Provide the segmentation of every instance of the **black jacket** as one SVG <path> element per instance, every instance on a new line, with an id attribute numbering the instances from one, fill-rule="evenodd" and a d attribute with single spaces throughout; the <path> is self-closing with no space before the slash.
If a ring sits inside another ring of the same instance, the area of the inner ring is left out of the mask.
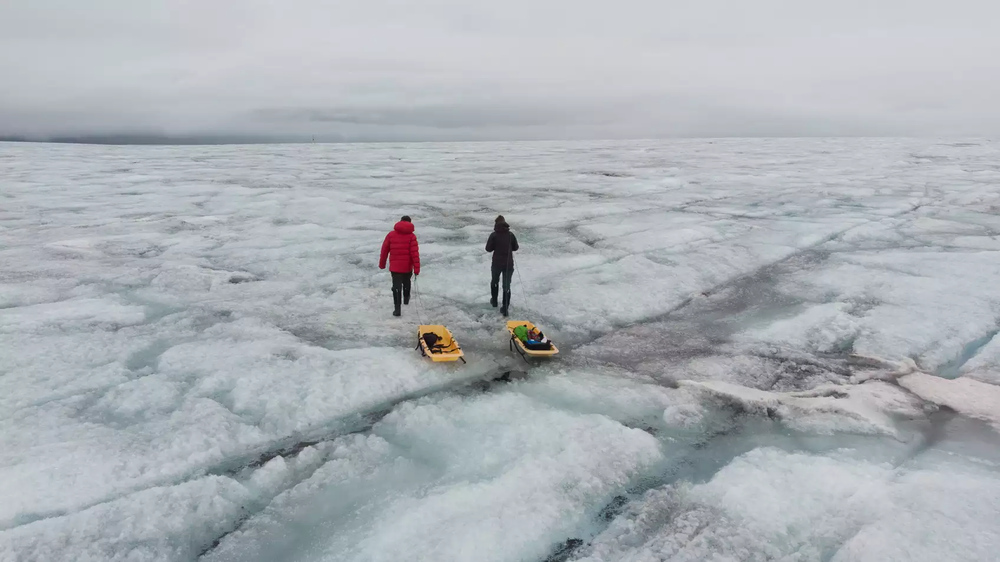
<path id="1" fill-rule="evenodd" d="M 513 252 L 518 250 L 518 245 L 516 237 L 510 232 L 508 223 L 495 223 L 494 233 L 491 233 L 486 244 L 486 252 L 493 252 L 492 261 L 493 268 L 498 268 L 513 269 L 514 265 Z"/>

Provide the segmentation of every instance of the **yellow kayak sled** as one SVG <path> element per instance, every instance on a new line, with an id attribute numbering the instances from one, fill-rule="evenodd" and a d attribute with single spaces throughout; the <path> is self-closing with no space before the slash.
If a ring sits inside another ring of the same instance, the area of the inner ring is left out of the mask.
<path id="1" fill-rule="evenodd" d="M 444 325 L 419 325 L 418 330 L 418 343 L 416 349 L 420 350 L 422 355 L 429 358 L 434 362 L 451 362 L 459 360 L 466 364 L 463 352 L 449 330 Z"/>
<path id="2" fill-rule="evenodd" d="M 536 327 L 533 323 L 526 321 L 512 320 L 507 322 L 506 326 L 510 335 L 510 341 L 509 346 L 511 351 L 517 350 L 522 357 L 528 356 L 537 357 L 549 357 L 559 354 L 558 348 L 550 341 L 551 348 L 542 350 L 538 349 L 530 349 L 519 338 L 515 336 L 514 330 L 519 327 L 523 326 L 529 330 L 536 329 Z"/>

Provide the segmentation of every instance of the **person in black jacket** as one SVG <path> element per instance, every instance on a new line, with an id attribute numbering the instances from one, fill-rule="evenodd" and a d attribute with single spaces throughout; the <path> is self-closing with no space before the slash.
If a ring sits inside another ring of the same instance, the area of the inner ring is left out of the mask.
<path id="1" fill-rule="evenodd" d="M 486 252 L 492 252 L 491 285 L 491 305 L 495 308 L 498 304 L 498 296 L 500 277 L 503 276 L 503 303 L 500 311 L 503 316 L 508 316 L 511 293 L 511 278 L 514 268 L 513 252 L 518 250 L 517 238 L 510 232 L 510 228 L 501 214 L 495 220 L 494 232 L 490 234 L 486 246 Z"/>

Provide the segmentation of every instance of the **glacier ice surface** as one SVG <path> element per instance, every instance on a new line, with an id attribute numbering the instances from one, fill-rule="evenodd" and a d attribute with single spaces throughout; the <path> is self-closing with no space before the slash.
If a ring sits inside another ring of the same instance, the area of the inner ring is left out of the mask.
<path id="1" fill-rule="evenodd" d="M 1000 146 L 993 142 L 877 139 L 723 139 L 630 142 L 128 147 L 0 143 L 0 531 L 0 561 L 331 560 L 743 561 L 994 560 L 1000 544 L 1000 429 L 997 388 L 1000 383 Z M 536 321 L 564 350 L 558 360 L 528 365 L 509 352 L 501 318 L 488 303 L 489 257 L 482 249 L 497 214 L 504 214 L 520 240 L 512 315 Z M 392 317 L 387 273 L 376 268 L 381 239 L 402 213 L 414 217 L 424 265 L 402 319 Z M 465 349 L 469 365 L 432 365 L 413 351 L 416 323 L 448 324 Z"/>

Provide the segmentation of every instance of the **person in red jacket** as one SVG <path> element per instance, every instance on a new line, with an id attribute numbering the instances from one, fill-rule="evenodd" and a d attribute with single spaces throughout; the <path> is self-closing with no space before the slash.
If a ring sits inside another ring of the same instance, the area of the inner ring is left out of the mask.
<path id="1" fill-rule="evenodd" d="M 394 316 L 401 316 L 401 302 L 408 305 L 410 297 L 411 275 L 419 275 L 420 270 L 419 249 L 412 222 L 409 216 L 403 216 L 400 221 L 395 224 L 393 230 L 386 235 L 381 250 L 379 265 L 380 269 L 385 269 L 388 257 L 389 267 L 392 278 L 392 290 L 394 302 Z"/>

